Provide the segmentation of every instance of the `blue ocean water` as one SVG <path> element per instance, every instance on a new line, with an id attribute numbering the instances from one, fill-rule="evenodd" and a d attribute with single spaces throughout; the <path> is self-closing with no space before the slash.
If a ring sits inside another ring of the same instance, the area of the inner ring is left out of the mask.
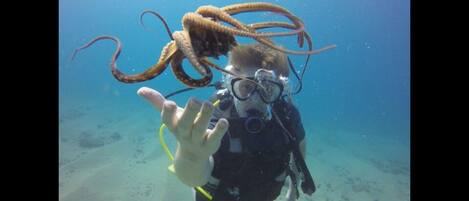
<path id="1" fill-rule="evenodd" d="M 302 196 L 302 200 L 399 200 L 409 200 L 410 166 L 410 2 L 403 0 L 313 0 L 309 1 L 293 0 L 275 0 L 270 2 L 283 6 L 302 19 L 307 30 L 312 36 L 315 50 L 334 43 L 337 48 L 312 56 L 304 78 L 302 92 L 293 98 L 300 111 L 307 137 L 308 151 L 306 159 L 319 189 L 312 197 Z M 195 1 L 171 0 L 103 0 L 99 1 L 87 0 L 59 0 L 59 83 L 60 181 L 59 200 L 191 200 L 191 190 L 180 183 L 164 169 L 169 164 L 155 136 L 160 121 L 158 112 L 135 93 L 141 86 L 148 86 L 165 94 L 186 87 L 176 79 L 169 68 L 161 75 L 145 83 L 127 84 L 119 82 L 111 75 L 109 64 L 116 45 L 110 41 L 101 41 L 78 54 L 73 62 L 69 60 L 73 50 L 99 35 L 113 35 L 121 40 L 123 47 L 118 63 L 119 69 L 125 73 L 131 74 L 141 72 L 156 63 L 162 48 L 170 40 L 158 19 L 149 15 L 143 18 L 148 31 L 139 24 L 139 14 L 146 9 L 154 10 L 164 17 L 173 31 L 182 29 L 181 19 L 184 14 L 204 5 L 222 6 L 249 1 L 215 0 Z M 205 101 L 214 88 L 192 90 L 173 98 L 182 107 L 188 98 L 193 96 Z M 250 13 L 237 16 L 239 20 L 248 23 L 259 21 L 280 20 L 284 18 L 268 13 Z M 287 37 L 274 40 L 285 47 L 298 50 L 295 37 Z M 305 60 L 305 56 L 289 55 L 299 70 Z M 226 58 L 222 57 L 216 62 L 221 66 L 226 65 Z M 254 42 L 250 39 L 237 37 L 240 43 Z M 191 66 L 186 60 L 183 65 L 189 70 Z M 215 71 L 215 80 L 220 79 L 220 73 Z M 171 147 L 175 146 L 175 141 L 169 137 Z M 296 83 L 295 77 L 291 76 L 292 84 Z"/>

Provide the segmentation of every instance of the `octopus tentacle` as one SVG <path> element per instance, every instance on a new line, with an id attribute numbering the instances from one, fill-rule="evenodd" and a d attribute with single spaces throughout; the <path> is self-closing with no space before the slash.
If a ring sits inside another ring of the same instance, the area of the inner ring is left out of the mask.
<path id="1" fill-rule="evenodd" d="M 186 85 L 190 87 L 201 87 L 205 86 L 209 84 L 213 78 L 213 74 L 212 73 L 206 66 L 202 65 L 208 73 L 205 76 L 200 79 L 195 79 L 189 76 L 184 70 L 182 64 L 182 62 L 184 58 L 185 57 L 183 52 L 179 51 L 175 54 L 174 54 L 173 58 L 171 61 L 171 67 L 177 79 L 179 80 Z"/>
<path id="2" fill-rule="evenodd" d="M 222 7 L 220 8 L 224 11 L 231 15 L 234 15 L 247 12 L 267 11 L 285 14 L 285 15 L 289 15 L 294 16 L 291 12 L 281 6 L 270 3 L 262 2 L 251 2 L 247 3 L 242 3 L 234 4 Z"/>
<path id="3" fill-rule="evenodd" d="M 219 32 L 246 37 L 253 37 L 251 38 L 260 37 L 265 37 L 278 36 L 277 33 L 258 33 L 240 30 L 235 28 L 229 27 L 213 21 L 197 13 L 190 13 L 192 12 L 184 14 L 182 22 L 183 22 L 183 26 L 185 30 L 189 30 L 191 26 L 197 26 L 208 29 L 215 30 Z M 292 35 L 294 34 L 290 34 L 288 35 Z"/>
<path id="4" fill-rule="evenodd" d="M 302 26 L 304 26 L 301 20 L 286 9 L 280 6 L 274 4 L 262 2 L 256 2 L 252 3 L 245 3 L 235 4 L 223 7 L 220 9 L 231 15 L 235 15 L 240 13 L 251 12 L 268 11 L 276 13 L 281 14 L 288 18 L 299 28 Z"/>
<path id="5" fill-rule="evenodd" d="M 196 11 L 196 13 L 200 14 L 205 17 L 214 17 L 225 22 L 230 24 L 238 28 L 245 27 L 245 25 L 237 20 L 221 9 L 213 6 L 200 6 Z M 299 27 L 293 31 L 289 32 L 266 32 L 260 33 L 261 32 L 256 32 L 253 34 L 257 37 L 267 37 L 282 36 L 286 36 L 298 34 L 304 31 L 304 27 L 302 23 L 300 23 Z"/>
<path id="6" fill-rule="evenodd" d="M 283 22 L 273 21 L 275 22 L 262 22 L 250 24 L 248 24 L 249 27 L 255 29 L 255 30 L 267 28 L 271 28 L 278 27 L 290 29 L 295 29 L 295 27 L 290 24 Z M 312 50 L 312 41 L 310 36 L 305 30 L 303 37 L 298 36 L 298 44 L 301 48 L 302 47 L 304 42 L 304 38 L 306 38 L 308 41 L 309 46 L 309 50 Z"/>
<path id="7" fill-rule="evenodd" d="M 141 25 L 145 28 L 145 26 L 143 22 L 143 16 L 148 13 L 152 14 L 160 19 L 164 25 L 166 30 L 168 34 L 172 41 L 173 40 L 175 39 L 173 38 L 171 33 L 172 33 L 168 25 L 162 16 L 156 12 L 151 10 L 144 10 L 140 15 L 140 21 L 139 19 Z"/>
<path id="8" fill-rule="evenodd" d="M 290 24 L 283 22 L 278 21 L 275 21 L 271 22 L 262 22 L 250 24 L 246 25 L 249 27 L 256 30 L 261 29 L 268 28 L 272 28 L 277 27 L 291 29 L 295 29 L 296 27 Z M 298 44 L 301 48 L 303 46 L 304 40 L 306 37 L 311 39 L 310 35 L 301 37 L 298 34 Z M 304 34 L 307 34 L 306 30 L 305 32 L 304 30 Z M 310 50 L 312 50 L 311 48 Z"/>
<path id="9" fill-rule="evenodd" d="M 173 33 L 173 36 L 176 42 L 176 44 L 179 50 L 181 50 L 188 59 L 189 61 L 196 69 L 202 76 L 206 76 L 208 73 L 205 67 L 200 64 L 191 43 L 191 39 L 187 31 L 177 31 Z"/>
<path id="10" fill-rule="evenodd" d="M 216 20 L 221 20 L 243 31 L 250 33 L 256 33 L 255 30 L 237 20 L 229 15 L 225 12 L 218 8 L 213 6 L 202 6 L 197 9 L 196 13 L 201 15 L 204 17 L 210 17 L 218 19 Z M 229 30 L 227 30 L 229 34 L 233 33 Z M 285 33 L 288 35 L 293 35 L 297 33 L 295 33 L 291 34 Z M 255 39 L 259 39 L 259 37 L 252 37 Z M 263 39 L 266 40 L 270 41 L 271 40 L 267 38 Z"/>
<path id="11" fill-rule="evenodd" d="M 336 45 L 330 45 L 322 48 L 318 50 L 304 51 L 298 51 L 286 49 L 275 45 L 270 41 L 264 38 L 260 38 L 256 36 L 252 36 L 254 33 L 246 31 L 241 31 L 233 28 L 222 25 L 205 18 L 198 14 L 194 13 L 187 13 L 183 18 L 183 24 L 186 30 L 190 28 L 190 27 L 194 25 L 224 33 L 248 37 L 251 37 L 264 44 L 276 50 L 287 53 L 292 54 L 300 55 L 311 54 L 316 54 L 336 47 Z"/>
<path id="12" fill-rule="evenodd" d="M 210 62 L 207 58 L 202 58 L 200 61 L 203 65 L 212 67 L 213 68 L 220 71 L 225 73 L 228 74 L 229 74 L 233 76 L 238 77 L 240 76 L 236 74 L 219 66 L 214 63 Z"/>
<path id="13" fill-rule="evenodd" d="M 322 52 L 336 47 L 336 45 L 329 45 L 325 47 L 318 49 L 314 50 L 302 51 L 297 51 L 283 48 L 275 45 L 270 41 L 260 38 L 258 41 L 262 43 L 273 49 L 286 53 L 298 55 L 303 55 L 307 54 L 308 55 L 317 54 Z M 302 34 L 305 35 L 307 34 Z M 306 33 L 305 31 L 304 33 Z"/>
<path id="14" fill-rule="evenodd" d="M 255 32 L 256 30 L 240 22 L 229 15 L 220 9 L 216 7 L 212 6 L 201 6 L 196 12 L 201 15 L 205 17 L 214 17 L 221 20 L 226 22 L 238 28 L 242 31 Z M 303 29 L 296 29 L 296 31 L 292 32 L 280 32 L 279 35 L 284 35 L 284 36 L 298 34 L 298 41 L 300 47 L 302 47 L 303 43 Z M 274 45 L 272 41 L 267 38 L 253 37 L 253 38 L 261 43 L 262 43 L 269 46 L 274 49 L 281 50 L 281 48 L 277 46 Z M 285 26 L 290 29 L 295 29 L 293 25 L 282 22 L 277 22 L 277 24 Z"/>
<path id="15" fill-rule="evenodd" d="M 147 76 L 150 80 L 151 79 L 157 76 L 162 73 L 169 63 L 173 56 L 178 50 L 176 45 L 174 41 L 171 41 L 163 48 L 158 61 L 157 63 L 144 72 Z M 163 64 L 164 65 L 164 69 L 162 69 Z"/>
<path id="16" fill-rule="evenodd" d="M 116 37 L 110 36 L 104 35 L 106 36 L 99 36 L 93 39 L 86 44 L 76 49 L 73 54 L 72 58 L 73 60 L 78 52 L 89 47 L 98 41 L 103 40 L 111 40 L 115 42 L 117 46 L 115 51 L 112 56 L 111 63 L 110 68 L 111 66 L 111 71 L 114 77 L 118 80 L 125 83 L 132 83 L 145 81 L 153 78 L 162 73 L 166 68 L 168 62 L 177 49 L 175 48 L 176 46 L 171 43 L 169 43 L 163 48 L 162 53 L 159 60 L 157 64 L 154 65 L 145 71 L 139 74 L 127 75 L 118 70 L 116 62 L 120 54 L 122 47 L 121 43 Z"/>
<path id="17" fill-rule="evenodd" d="M 251 37 L 255 39 L 259 38 L 246 26 L 245 25 L 241 26 L 241 30 L 235 29 L 218 23 L 210 20 L 196 13 L 186 13 L 183 17 L 182 21 L 183 23 L 184 30 L 189 30 L 193 27 L 203 28 L 226 34 L 237 35 L 247 37 Z M 270 40 L 266 38 L 263 40 L 267 40 L 270 41 Z M 272 42 L 271 45 L 273 45 Z"/>
<path id="18" fill-rule="evenodd" d="M 247 25 L 257 30 L 259 29 L 277 27 L 279 27 L 293 29 L 296 27 L 290 26 L 292 25 L 287 23 L 281 22 L 263 22 L 259 23 L 255 23 Z M 312 50 L 313 46 L 312 38 L 310 36 L 307 32 L 304 32 L 304 38 L 306 38 L 308 45 L 309 50 Z M 307 56 L 303 69 L 299 78 L 301 80 L 302 80 L 310 58 L 310 55 L 307 55 Z M 291 62 L 290 59 L 289 62 Z"/>
<path id="19" fill-rule="evenodd" d="M 280 6 L 274 4 L 262 2 L 257 2 L 253 3 L 243 3 L 226 6 L 220 9 L 224 11 L 231 15 L 235 15 L 240 13 L 251 12 L 268 11 L 283 15 L 288 18 L 295 24 L 296 28 L 296 29 L 300 29 L 304 30 L 304 25 L 300 18 L 297 17 L 291 13 L 291 12 L 284 8 Z M 303 36 L 303 32 L 300 32 L 298 36 L 298 42 L 301 48 L 303 46 L 303 42 L 302 40 Z"/>

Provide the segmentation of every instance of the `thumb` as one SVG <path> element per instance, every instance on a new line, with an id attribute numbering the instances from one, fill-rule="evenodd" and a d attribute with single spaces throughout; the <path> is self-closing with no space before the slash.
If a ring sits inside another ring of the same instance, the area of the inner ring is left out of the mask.
<path id="1" fill-rule="evenodd" d="M 163 104 L 166 99 L 157 91 L 148 87 L 141 87 L 137 92 L 138 95 L 143 97 L 144 98 L 148 101 L 161 112 L 163 107 Z"/>

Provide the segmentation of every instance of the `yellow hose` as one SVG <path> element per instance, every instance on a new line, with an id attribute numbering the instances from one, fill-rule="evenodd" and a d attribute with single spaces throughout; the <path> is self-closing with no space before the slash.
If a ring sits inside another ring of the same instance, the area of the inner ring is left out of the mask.
<path id="1" fill-rule="evenodd" d="M 162 145 L 163 149 L 171 162 L 175 159 L 174 158 L 166 144 L 164 138 L 164 130 L 166 127 L 165 123 L 160 126 L 159 132 L 159 136 L 160 144 Z M 209 193 L 202 188 L 202 187 L 199 186 L 194 188 L 198 191 L 205 196 L 208 200 L 212 200 L 213 198 Z M 175 173 L 174 165 L 172 163 L 168 168 L 168 169 L 170 172 Z M 219 103 L 219 100 L 216 100 L 213 104 L 214 107 L 217 107 Z M 198 113 L 198 117 L 200 114 L 201 113 Z"/>

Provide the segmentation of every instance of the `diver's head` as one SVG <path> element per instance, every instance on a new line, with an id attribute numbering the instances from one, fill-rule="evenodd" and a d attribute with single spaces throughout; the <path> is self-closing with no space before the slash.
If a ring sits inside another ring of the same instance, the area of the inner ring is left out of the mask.
<path id="1" fill-rule="evenodd" d="M 268 105 L 278 100 L 284 92 L 284 89 L 288 89 L 287 84 L 289 71 L 286 54 L 272 49 L 261 44 L 256 44 L 252 45 L 238 45 L 231 50 L 229 57 L 229 65 L 225 68 L 241 77 L 235 77 L 231 75 L 224 75 L 224 83 L 226 87 L 230 92 L 234 99 L 234 104 L 237 111 L 241 117 L 256 116 L 266 116 L 268 110 Z"/>

